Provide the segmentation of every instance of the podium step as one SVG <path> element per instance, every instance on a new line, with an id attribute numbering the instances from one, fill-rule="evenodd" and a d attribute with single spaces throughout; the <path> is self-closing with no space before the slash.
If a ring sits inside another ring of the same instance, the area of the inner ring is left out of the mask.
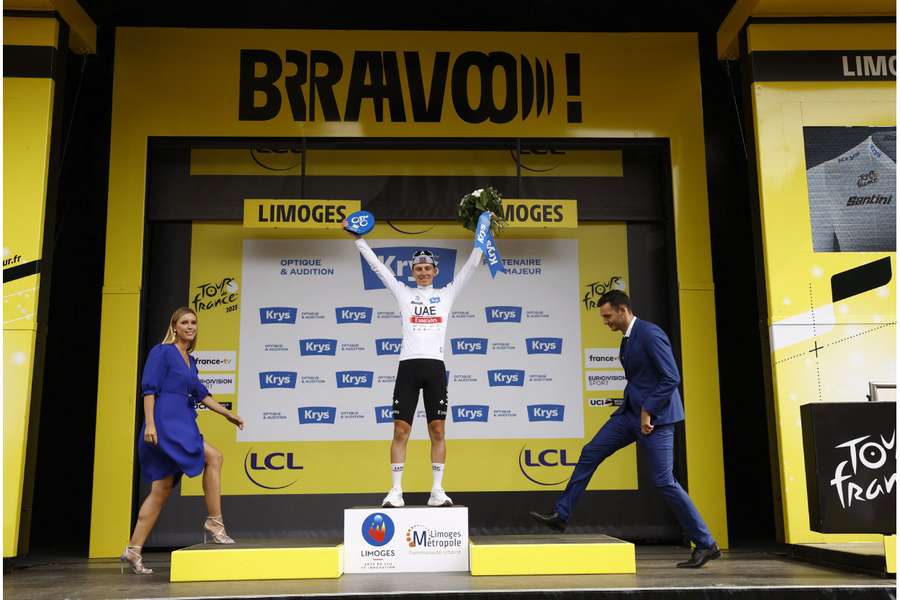
<path id="1" fill-rule="evenodd" d="M 472 576 L 487 575 L 554 575 L 577 574 L 616 574 L 636 572 L 634 544 L 605 535 L 548 534 L 534 535 L 475 536 L 470 539 L 470 568 Z"/>
<path id="2" fill-rule="evenodd" d="M 228 545 L 200 544 L 172 552 L 170 582 L 261 580 L 329 578 L 339 578 L 343 573 L 343 545 L 340 540 L 321 540 L 280 539 L 276 540 L 256 540 Z"/>

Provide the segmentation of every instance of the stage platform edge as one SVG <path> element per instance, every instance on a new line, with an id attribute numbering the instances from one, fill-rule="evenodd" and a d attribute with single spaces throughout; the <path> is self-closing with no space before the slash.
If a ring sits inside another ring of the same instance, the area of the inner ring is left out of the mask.
<path id="1" fill-rule="evenodd" d="M 568 534 L 473 536 L 470 540 L 470 571 L 473 576 L 496 575 L 563 575 L 586 574 L 619 574 L 636 572 L 635 549 L 633 544 L 606 535 Z"/>
<path id="2" fill-rule="evenodd" d="M 171 552 L 170 582 L 305 579 L 332 579 L 341 577 L 343 573 L 343 544 L 341 540 L 323 540 L 319 541 L 301 540 L 258 540 L 253 542 L 230 545 L 202 544 Z"/>

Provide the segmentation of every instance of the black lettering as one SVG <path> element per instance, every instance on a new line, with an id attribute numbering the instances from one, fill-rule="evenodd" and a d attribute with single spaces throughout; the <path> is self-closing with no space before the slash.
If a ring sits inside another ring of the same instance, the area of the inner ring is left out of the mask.
<path id="1" fill-rule="evenodd" d="M 516 220 L 520 222 L 527 222 L 529 215 L 527 205 L 521 204 L 516 206 Z"/>
<path id="2" fill-rule="evenodd" d="M 258 207 L 258 222 L 263 223 L 268 222 L 268 218 L 267 220 L 264 213 L 264 206 L 265 205 L 261 204 Z"/>
<path id="3" fill-rule="evenodd" d="M 341 222 L 345 220 L 347 215 L 346 214 L 345 210 L 346 206 L 340 205 L 337 208 L 337 218 L 336 222 Z"/>
<path id="4" fill-rule="evenodd" d="M 239 96 L 239 120 L 246 121 L 261 121 L 270 120 L 276 117 L 281 107 L 281 95 L 274 83 L 280 78 L 282 71 L 282 64 L 279 56 L 275 53 L 267 50 L 247 49 L 242 49 L 240 57 Z M 256 76 L 256 64 L 263 64 L 267 68 L 262 76 Z M 255 104 L 256 92 L 262 93 L 265 99 L 261 107 Z"/>
<path id="5" fill-rule="evenodd" d="M 323 223 L 323 214 L 325 207 L 321 205 L 317 205 L 312 208 L 312 216 L 313 222 L 318 223 Z"/>
<path id="6" fill-rule="evenodd" d="M 333 52 L 324 50 L 312 50 L 309 73 L 310 81 L 309 121 L 315 121 L 316 97 L 318 95 L 325 121 L 341 121 L 340 114 L 334 94 L 333 86 L 339 82 L 343 73 L 343 65 L 339 56 Z M 318 75 L 317 65 L 322 65 L 327 68 L 324 74 Z"/>
<path id="7" fill-rule="evenodd" d="M 336 207 L 332 205 L 327 205 L 325 212 L 325 221 L 330 223 L 336 221 L 334 219 Z"/>
<path id="8" fill-rule="evenodd" d="M 489 119 L 495 123 L 506 123 L 513 119 L 518 109 L 517 88 L 517 65 L 514 57 L 505 52 L 494 52 L 487 54 L 480 52 L 469 51 L 461 54 L 454 63 L 451 80 L 451 94 L 454 106 L 458 115 L 467 122 L 475 124 Z M 506 95 L 503 107 L 494 106 L 493 89 L 493 72 L 496 67 L 503 68 L 506 80 Z M 471 67 L 477 68 L 480 75 L 480 96 L 477 107 L 470 106 L 468 95 L 468 74 Z"/>
<path id="9" fill-rule="evenodd" d="M 309 221 L 310 217 L 310 209 L 309 205 L 304 204 L 299 206 L 298 213 L 298 217 L 299 221 L 304 223 Z"/>
<path id="10" fill-rule="evenodd" d="M 306 53 L 294 50 L 287 50 L 286 55 L 286 62 L 296 66 L 296 74 L 285 77 L 285 91 L 289 101 L 294 121 L 306 121 L 307 109 L 302 87 L 307 83 L 307 57 Z"/>
<path id="11" fill-rule="evenodd" d="M 388 101 L 392 121 L 406 121 L 396 53 L 392 52 L 364 51 L 356 51 L 354 56 L 344 117 L 345 121 L 358 121 L 362 100 L 372 99 L 376 122 L 384 122 L 384 100 Z M 367 75 L 370 83 L 366 83 Z"/>
<path id="12" fill-rule="evenodd" d="M 531 221 L 536 222 L 541 222 L 541 215 L 542 205 L 534 205 L 529 208 L 529 217 Z"/>
<path id="13" fill-rule="evenodd" d="M 515 220 L 515 206 L 511 204 L 506 204 L 502 206 L 504 213 L 504 220 L 511 222 Z"/>
<path id="14" fill-rule="evenodd" d="M 450 52 L 436 52 L 432 72 L 432 76 L 427 103 L 424 94 L 424 79 L 418 52 L 412 51 L 405 51 L 404 58 L 414 122 L 440 122 L 446 86 Z"/>
<path id="15" fill-rule="evenodd" d="M 558 222 L 562 222 L 563 218 L 562 205 L 556 205 L 553 207 L 553 211 L 556 218 L 555 221 Z"/>
<path id="16" fill-rule="evenodd" d="M 276 217 L 275 221 L 279 223 L 293 222 L 295 218 L 296 206 L 292 204 L 276 204 Z"/>

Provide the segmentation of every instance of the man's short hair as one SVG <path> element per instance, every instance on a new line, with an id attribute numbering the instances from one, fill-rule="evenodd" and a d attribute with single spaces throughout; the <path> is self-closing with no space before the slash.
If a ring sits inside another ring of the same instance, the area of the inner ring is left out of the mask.
<path id="1" fill-rule="evenodd" d="M 625 307 L 631 310 L 631 306 L 629 298 L 627 294 L 620 290 L 614 289 L 606 292 L 601 295 L 598 301 L 598 307 L 608 303 L 615 309 L 619 309 L 621 307 Z"/>

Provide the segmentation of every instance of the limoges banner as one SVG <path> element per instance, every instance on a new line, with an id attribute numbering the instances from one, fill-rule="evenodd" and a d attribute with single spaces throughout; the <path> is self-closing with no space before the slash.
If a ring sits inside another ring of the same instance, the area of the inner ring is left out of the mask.
<path id="1" fill-rule="evenodd" d="M 243 432 L 207 410 L 199 410 L 198 423 L 206 439 L 225 454 L 222 483 L 223 494 L 382 493 L 392 429 L 391 403 L 401 341 L 401 321 L 395 300 L 362 259 L 350 237 L 343 231 L 307 229 L 300 238 L 295 230 L 246 228 L 238 224 L 193 224 L 189 305 L 198 311 L 199 332 L 196 356 L 201 378 L 217 399 L 236 410 L 247 423 Z M 606 289 L 628 289 L 626 226 L 619 224 L 586 224 L 577 228 L 509 230 L 498 239 L 507 272 L 492 280 L 486 265 L 480 265 L 452 308 L 444 350 L 449 392 L 446 430 L 449 460 L 444 484 L 458 491 L 507 491 L 560 489 L 569 477 L 582 448 L 620 403 L 625 382 L 617 354 L 621 336 L 603 325 L 596 301 Z M 422 246 L 433 250 L 440 265 L 436 286 L 445 286 L 468 257 L 473 246 L 472 233 L 455 224 L 407 223 L 414 231 L 428 230 L 427 237 L 403 235 L 379 224 L 365 239 L 400 280 L 409 283 L 411 253 Z M 420 402 L 408 453 L 404 485 L 408 491 L 427 490 L 432 480 L 424 411 Z M 637 489 L 634 446 L 604 461 L 588 489 Z M 202 495 L 200 478 L 184 478 L 181 488 L 184 495 Z M 352 463 L 364 477 L 348 476 L 345 465 Z M 433 299 L 424 294 L 423 307 Z"/>

